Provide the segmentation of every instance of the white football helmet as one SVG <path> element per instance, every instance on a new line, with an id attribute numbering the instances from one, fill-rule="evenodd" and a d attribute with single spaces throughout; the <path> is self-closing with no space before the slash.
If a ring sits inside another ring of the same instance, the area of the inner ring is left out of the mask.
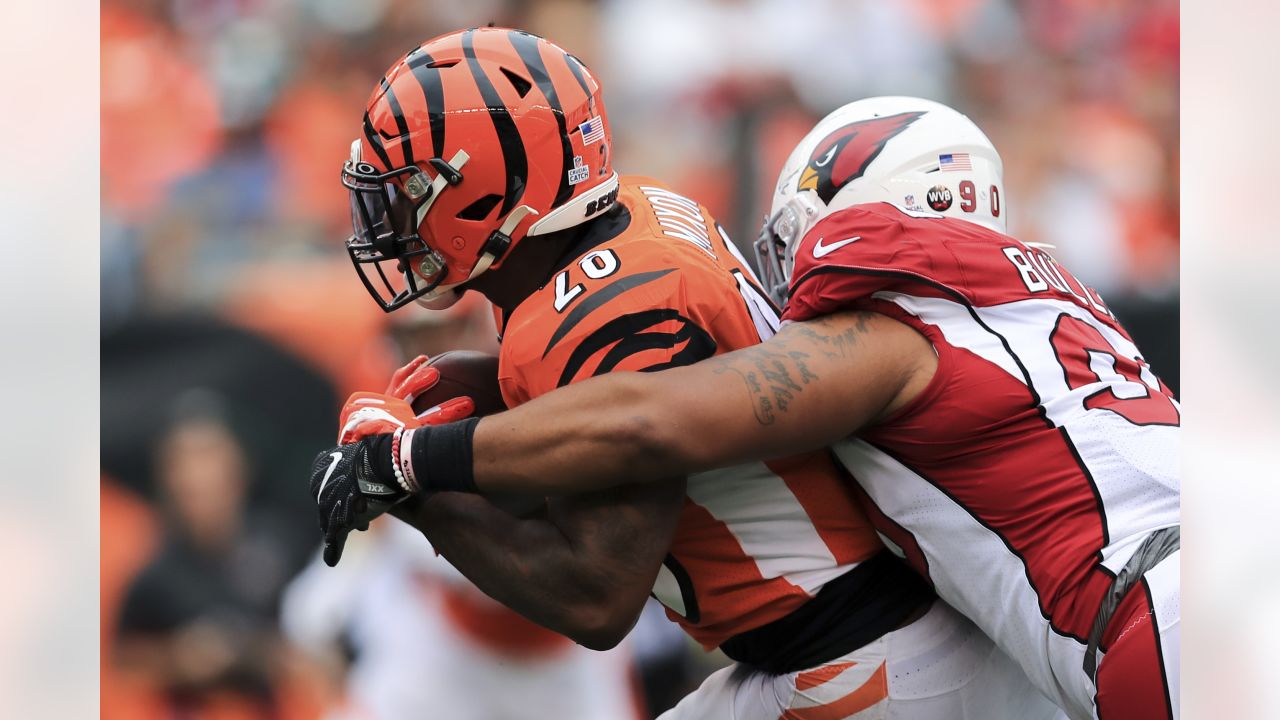
<path id="1" fill-rule="evenodd" d="M 769 215 L 754 246 L 763 282 L 776 302 L 784 304 L 797 243 L 814 224 L 833 212 L 862 203 L 887 202 L 913 214 L 955 217 L 1004 233 L 1006 228 L 1001 158 L 988 138 L 968 117 L 940 103 L 913 97 L 876 97 L 853 102 L 833 111 L 817 124 L 794 149 L 780 173 Z"/>

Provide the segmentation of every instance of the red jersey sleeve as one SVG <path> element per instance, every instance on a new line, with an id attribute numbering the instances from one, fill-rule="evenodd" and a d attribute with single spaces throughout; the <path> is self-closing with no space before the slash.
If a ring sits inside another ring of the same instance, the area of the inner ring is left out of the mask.
<path id="1" fill-rule="evenodd" d="M 908 213 L 886 202 L 851 207 L 824 218 L 801 239 L 797 247 L 784 319 L 800 321 L 864 305 L 877 293 L 894 293 L 951 300 L 972 306 L 985 307 L 1035 298 L 1065 299 L 1091 311 L 1100 321 L 1119 327 L 1095 290 L 1084 285 L 1043 250 L 973 223 L 958 219 Z"/>
<path id="2" fill-rule="evenodd" d="M 914 223 L 937 222 L 935 218 L 911 218 L 887 203 L 852 207 L 824 218 L 801 239 L 796 251 L 789 298 L 783 318 L 798 321 L 857 307 L 879 291 L 895 291 L 934 296 L 962 296 L 965 291 L 965 277 L 949 244 L 940 240 L 940 232 Z"/>

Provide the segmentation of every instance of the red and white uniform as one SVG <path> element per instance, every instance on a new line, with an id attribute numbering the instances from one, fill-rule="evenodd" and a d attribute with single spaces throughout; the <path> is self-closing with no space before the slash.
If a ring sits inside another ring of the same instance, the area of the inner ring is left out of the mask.
<path id="1" fill-rule="evenodd" d="M 1081 284 L 1047 254 L 1004 235 L 964 221 L 911 214 L 884 202 L 836 211 L 809 230 L 797 247 L 785 320 L 800 321 L 852 308 L 876 311 L 910 325 L 931 341 L 939 356 L 933 381 L 908 408 L 833 449 L 866 493 L 868 511 L 881 534 L 932 581 L 939 595 L 982 627 L 1073 718 L 1177 717 L 1178 576 L 1176 551 L 1148 573 L 1126 598 L 1101 638 L 1096 688 L 1082 667 L 1086 641 L 1103 597 L 1116 573 L 1152 531 L 1179 525 L 1179 407 L 1095 291 Z M 1109 651 L 1127 660 L 1106 662 Z"/>

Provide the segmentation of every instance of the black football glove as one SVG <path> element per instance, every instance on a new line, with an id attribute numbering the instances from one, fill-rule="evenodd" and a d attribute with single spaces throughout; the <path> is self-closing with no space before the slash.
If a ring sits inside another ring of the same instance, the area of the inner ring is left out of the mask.
<path id="1" fill-rule="evenodd" d="M 324 539 L 324 561 L 331 567 L 338 563 L 348 534 L 354 529 L 367 530 L 369 522 L 409 496 L 397 483 L 392 468 L 390 435 L 372 435 L 351 444 L 341 445 L 322 452 L 315 459 L 311 473 L 310 488 L 312 497 L 317 504 L 320 526 Z"/>

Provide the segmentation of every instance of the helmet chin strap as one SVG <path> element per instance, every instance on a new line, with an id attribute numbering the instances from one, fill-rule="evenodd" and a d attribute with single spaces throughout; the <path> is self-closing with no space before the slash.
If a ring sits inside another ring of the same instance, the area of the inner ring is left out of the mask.
<path id="1" fill-rule="evenodd" d="M 418 297 L 414 302 L 426 309 L 436 311 L 448 309 L 458 302 L 461 298 L 461 293 L 454 292 L 439 296 L 433 291 L 429 297 Z"/>
<path id="2" fill-rule="evenodd" d="M 492 243 L 488 244 L 467 278 L 459 282 L 440 286 L 431 292 L 417 299 L 420 304 L 430 307 L 428 304 L 439 299 L 447 293 L 463 285 L 489 269 L 506 250 L 509 246 L 510 235 L 523 220 L 530 215 L 538 215 L 537 211 L 526 205 L 521 205 L 511 211 L 504 222 L 495 233 L 509 239 L 498 248 L 489 247 Z"/>

